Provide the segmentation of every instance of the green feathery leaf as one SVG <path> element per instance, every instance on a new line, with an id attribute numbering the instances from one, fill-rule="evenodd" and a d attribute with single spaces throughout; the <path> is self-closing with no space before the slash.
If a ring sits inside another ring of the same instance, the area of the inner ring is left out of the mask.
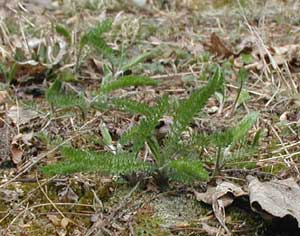
<path id="1" fill-rule="evenodd" d="M 211 136 L 211 140 L 214 145 L 221 147 L 226 147 L 230 145 L 234 145 L 235 144 L 244 138 L 250 129 L 255 123 L 259 115 L 260 114 L 256 112 L 252 112 L 245 116 L 235 127 L 227 129 L 227 130 L 223 132 L 219 132 L 215 133 Z"/>
<path id="2" fill-rule="evenodd" d="M 151 107 L 148 105 L 144 103 L 132 100 L 126 99 L 113 99 L 111 103 L 113 107 L 130 113 L 135 114 L 140 114 L 148 116 L 153 112 Z"/>
<path id="3" fill-rule="evenodd" d="M 106 41 L 105 40 L 102 36 L 103 33 L 108 32 L 111 28 L 112 24 L 111 20 L 106 20 L 102 22 L 97 26 L 88 31 L 81 39 L 80 44 L 80 49 L 82 49 L 85 45 L 89 45 L 93 47 L 97 52 L 106 56 L 110 58 L 113 57 L 113 49 L 107 45 Z"/>
<path id="4" fill-rule="evenodd" d="M 152 107 L 152 111 L 150 116 L 148 116 L 141 120 L 139 124 L 135 126 L 128 131 L 123 134 L 120 140 L 121 144 L 125 144 L 132 143 L 133 145 L 133 149 L 134 151 L 138 151 L 144 144 L 153 134 L 155 128 L 159 122 L 159 118 L 160 120 L 169 108 L 168 96 L 163 96 L 158 102 L 156 106 Z"/>
<path id="5" fill-rule="evenodd" d="M 180 142 L 180 138 L 182 133 L 193 119 L 201 110 L 205 105 L 208 99 L 222 86 L 223 82 L 223 75 L 221 70 L 218 66 L 217 69 L 213 77 L 209 81 L 207 85 L 193 92 L 190 97 L 185 100 L 181 102 L 177 108 L 175 108 L 174 123 L 171 134 L 169 138 L 166 142 L 164 147 L 162 156 L 166 159 L 170 158 L 177 150 L 178 143 Z"/>
<path id="6" fill-rule="evenodd" d="M 133 86 L 154 86 L 158 84 L 158 82 L 157 81 L 150 78 L 149 77 L 141 76 L 129 75 L 131 76 L 126 76 L 119 78 L 119 79 L 112 82 L 103 84 L 102 89 L 101 87 L 101 92 L 106 93 L 108 93 L 114 90 L 116 90 L 122 88 Z"/>
<path id="7" fill-rule="evenodd" d="M 84 98 L 81 94 L 79 95 L 74 92 L 68 92 L 64 91 L 62 81 L 56 79 L 52 85 L 47 91 L 46 97 L 48 102 L 54 106 L 55 106 L 66 109 L 76 107 L 83 109 L 87 107 L 87 105 Z"/>
<path id="8" fill-rule="evenodd" d="M 128 70 L 129 69 L 146 60 L 154 55 L 154 52 L 150 51 L 152 52 L 147 52 L 143 53 L 136 57 L 135 57 L 129 61 L 129 62 L 122 66 L 121 70 L 124 71 Z"/>
<path id="9" fill-rule="evenodd" d="M 252 112 L 248 114 L 238 123 L 239 124 L 232 129 L 233 137 L 232 144 L 239 142 L 240 140 L 244 138 L 250 129 L 255 123 L 257 120 L 259 116 L 259 113 L 257 112 Z"/>
<path id="10" fill-rule="evenodd" d="M 175 112 L 175 118 L 174 116 L 175 124 L 175 128 L 179 128 L 178 132 L 182 132 L 195 116 L 195 115 L 201 111 L 201 110 L 205 105 L 208 99 L 220 88 L 224 81 L 221 69 L 218 67 L 213 77 L 208 83 L 206 86 L 195 91 L 194 91 L 190 97 L 179 104 L 179 106 Z"/>
<path id="11" fill-rule="evenodd" d="M 150 165 L 137 159 L 134 154 L 128 153 L 120 153 L 116 155 L 107 152 L 105 153 L 99 153 L 88 151 L 84 151 L 68 147 L 64 147 L 61 150 L 62 155 L 68 160 L 54 164 L 43 167 L 42 170 L 45 173 L 50 175 L 61 174 L 69 174 L 79 172 L 99 172 L 105 174 L 128 174 L 133 172 L 142 171 L 147 171 L 151 169 Z"/>
<path id="12" fill-rule="evenodd" d="M 206 181 L 208 178 L 208 174 L 206 170 L 204 169 L 201 161 L 193 160 L 181 159 L 177 159 L 179 160 L 172 160 L 168 165 L 171 169 L 171 173 L 170 177 L 175 180 L 189 183 L 197 180 L 202 181 Z"/>

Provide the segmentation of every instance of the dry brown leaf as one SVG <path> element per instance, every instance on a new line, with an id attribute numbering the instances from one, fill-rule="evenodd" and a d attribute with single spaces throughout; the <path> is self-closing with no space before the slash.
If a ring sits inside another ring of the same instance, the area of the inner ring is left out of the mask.
<path id="1" fill-rule="evenodd" d="M 235 198 L 247 195 L 247 193 L 243 191 L 240 187 L 233 184 L 229 182 L 221 182 L 221 183 L 216 186 L 217 187 L 212 186 L 207 189 L 207 192 L 203 193 L 201 193 L 194 191 L 197 200 L 212 205 L 214 213 L 219 222 L 229 235 L 231 234 L 225 223 L 225 207 L 231 205 Z"/>
<path id="2" fill-rule="evenodd" d="M 284 180 L 274 180 L 267 182 L 261 182 L 256 178 L 252 176 L 247 176 L 249 187 L 249 191 L 251 208 L 255 211 L 259 213 L 262 217 L 266 219 L 271 220 L 275 218 L 285 219 L 290 217 L 294 219 L 298 222 L 298 228 L 300 228 L 300 188 L 296 182 L 291 178 Z"/>
<path id="3" fill-rule="evenodd" d="M 246 192 L 242 190 L 242 188 L 233 184 L 229 182 L 222 182 L 216 186 L 217 187 L 213 186 L 208 187 L 207 192 L 203 193 L 201 193 L 194 191 L 197 200 L 203 202 L 207 204 L 212 205 L 213 201 L 213 195 L 215 195 L 217 199 L 222 199 L 224 203 L 222 204 L 226 207 L 229 206 L 233 202 L 236 197 L 246 196 L 247 194 Z"/>
<path id="4" fill-rule="evenodd" d="M 33 132 L 28 133 L 22 134 L 21 133 L 14 136 L 11 143 L 11 147 L 10 150 L 13 163 L 17 165 L 21 163 L 24 151 L 23 148 L 24 145 L 31 146 L 31 144 L 30 142 L 33 137 Z"/>
<path id="5" fill-rule="evenodd" d="M 210 43 L 205 43 L 204 46 L 206 46 L 210 52 L 216 55 L 217 57 L 222 58 L 229 58 L 230 56 L 234 56 L 234 54 L 229 48 L 225 46 L 225 42 L 224 44 L 221 39 L 218 37 L 216 33 L 212 33 L 210 39 Z"/>
<path id="6" fill-rule="evenodd" d="M 10 150 L 11 152 L 11 156 L 13 163 L 17 165 L 21 163 L 24 151 L 17 145 L 12 145 Z"/>
<path id="7" fill-rule="evenodd" d="M 49 214 L 48 213 L 47 217 L 51 222 L 55 227 L 56 225 L 56 227 L 61 225 L 61 219 L 55 215 Z"/>

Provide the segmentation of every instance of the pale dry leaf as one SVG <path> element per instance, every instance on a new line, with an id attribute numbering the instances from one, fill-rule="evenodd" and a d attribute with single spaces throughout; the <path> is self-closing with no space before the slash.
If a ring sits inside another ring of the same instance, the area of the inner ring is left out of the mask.
<path id="1" fill-rule="evenodd" d="M 281 219 L 293 217 L 298 223 L 298 228 L 300 228 L 300 188 L 296 182 L 291 178 L 283 180 L 274 180 L 266 182 L 261 182 L 256 178 L 252 176 L 247 176 L 251 208 L 255 211 L 259 213 L 262 217 L 266 219 L 271 220 L 276 217 Z"/>
<path id="2" fill-rule="evenodd" d="M 55 215 L 51 214 L 48 214 L 47 217 L 51 222 L 55 227 L 56 225 L 56 227 L 61 225 L 61 219 Z"/>
<path id="3" fill-rule="evenodd" d="M 70 220 L 68 218 L 64 217 L 61 221 L 61 227 L 65 229 L 66 229 L 68 225 L 70 222 Z"/>
<path id="4" fill-rule="evenodd" d="M 8 92 L 6 91 L 0 91 L 0 105 L 5 104 L 7 100 L 8 96 Z"/>
<path id="5" fill-rule="evenodd" d="M 57 229 L 56 232 L 58 236 L 67 236 L 68 233 L 66 229 L 60 228 L 61 229 Z"/>
<path id="6" fill-rule="evenodd" d="M 170 133 L 172 124 L 173 124 L 173 118 L 168 116 L 165 116 L 159 120 L 159 124 L 155 127 L 155 135 L 157 139 L 157 140 L 161 140 L 167 136 Z"/>
<path id="7" fill-rule="evenodd" d="M 242 40 L 241 43 L 238 44 L 236 48 L 237 48 L 237 54 L 239 55 L 243 53 L 251 53 L 253 51 L 258 50 L 258 47 L 257 38 L 252 35 L 247 35 L 249 36 L 245 36 Z"/>
<path id="8" fill-rule="evenodd" d="M 28 133 L 22 134 L 22 133 L 15 135 L 12 139 L 11 146 L 10 150 L 13 163 L 17 165 L 21 163 L 24 152 L 23 147 L 25 145 L 30 146 L 32 145 L 30 142 L 33 137 L 33 132 Z"/>
<path id="9" fill-rule="evenodd" d="M 221 226 L 225 229 L 228 235 L 232 234 L 231 233 L 227 227 L 225 223 L 225 208 L 230 205 L 231 205 L 235 198 L 243 196 L 245 196 L 248 194 L 246 192 L 242 190 L 242 188 L 232 183 L 223 181 L 219 184 L 215 187 L 215 186 L 208 187 L 207 192 L 203 193 L 201 193 L 194 191 L 197 200 L 212 205 L 212 206 L 215 216 L 219 222 Z"/>
<path id="10" fill-rule="evenodd" d="M 218 199 L 222 199 L 224 206 L 226 207 L 230 205 L 236 197 L 246 196 L 247 194 L 246 192 L 242 190 L 242 188 L 232 183 L 223 181 L 225 182 L 222 182 L 216 186 L 209 186 L 206 192 L 204 193 L 200 193 L 196 191 L 194 191 L 195 196 L 198 201 L 201 201 L 207 204 L 212 205 L 213 201 L 213 195 L 215 195 Z"/>
<path id="11" fill-rule="evenodd" d="M 144 7 L 146 5 L 147 1 L 148 0 L 132 0 L 132 1 L 136 6 L 140 7 Z"/>
<path id="12" fill-rule="evenodd" d="M 22 134 L 22 140 L 25 145 L 30 146 L 33 144 L 29 142 L 32 140 L 34 133 L 32 132 L 28 132 L 30 133 L 26 133 Z"/>
<path id="13" fill-rule="evenodd" d="M 29 123 L 30 121 L 39 117 L 39 114 L 35 111 L 27 109 L 21 108 L 23 107 L 12 106 L 7 112 L 6 114 L 9 119 L 16 125 L 21 125 Z"/>

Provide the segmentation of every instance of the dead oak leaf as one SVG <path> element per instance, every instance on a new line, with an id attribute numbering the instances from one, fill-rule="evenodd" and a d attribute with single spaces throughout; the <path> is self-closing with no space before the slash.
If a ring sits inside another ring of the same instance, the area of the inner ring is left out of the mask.
<path id="1" fill-rule="evenodd" d="M 210 37 L 210 42 L 208 43 L 204 43 L 204 46 L 208 48 L 208 49 L 211 53 L 216 55 L 217 57 L 222 59 L 227 58 L 228 58 L 235 55 L 226 45 L 225 47 L 225 43 L 218 37 L 216 33 L 212 33 Z"/>
<path id="2" fill-rule="evenodd" d="M 292 219 L 296 220 L 298 224 L 298 228 L 300 228 L 300 188 L 298 184 L 291 178 L 283 180 L 274 180 L 266 182 L 261 182 L 256 178 L 252 176 L 247 176 L 248 185 L 249 189 L 250 203 L 251 207 L 254 211 L 259 213 L 264 219 L 272 220 L 276 218 L 285 219 Z"/>
<path id="3" fill-rule="evenodd" d="M 219 222 L 222 227 L 224 228 L 228 235 L 230 235 L 231 234 L 225 223 L 225 208 L 230 205 L 231 205 L 235 198 L 247 195 L 247 193 L 242 190 L 241 187 L 237 186 L 232 183 L 224 181 L 217 185 L 218 186 L 213 186 L 209 187 L 205 193 L 201 193 L 194 191 L 195 196 L 198 201 L 201 201 L 212 206 L 214 213 L 215 216 Z"/>

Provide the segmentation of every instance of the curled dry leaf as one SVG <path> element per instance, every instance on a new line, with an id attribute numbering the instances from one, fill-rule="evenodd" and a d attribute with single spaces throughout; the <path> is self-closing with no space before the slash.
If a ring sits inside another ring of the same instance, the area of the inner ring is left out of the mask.
<path id="1" fill-rule="evenodd" d="M 14 77 L 13 79 L 20 83 L 24 83 L 28 77 L 35 77 L 40 80 L 44 79 L 44 75 L 48 70 L 52 68 L 63 60 L 66 54 L 68 53 L 67 48 L 67 42 L 63 39 L 59 37 L 55 37 L 50 43 L 44 38 L 33 38 L 25 42 L 20 42 L 18 41 L 14 43 L 15 46 L 19 52 L 25 59 L 16 63 L 8 62 L 6 66 L 14 68 Z M 33 52 L 38 55 L 40 49 L 46 52 L 41 56 L 39 60 L 31 60 Z"/>
<path id="2" fill-rule="evenodd" d="M 11 155 L 13 163 L 17 165 L 21 163 L 24 152 L 23 147 L 24 145 L 29 146 L 33 145 L 30 142 L 33 137 L 33 132 L 31 132 L 29 133 L 21 134 L 21 133 L 13 137 L 11 144 L 11 149 L 10 147 Z"/>
<path id="3" fill-rule="evenodd" d="M 224 42 L 218 37 L 216 33 L 212 33 L 210 37 L 210 42 L 208 43 L 204 43 L 204 46 L 207 47 L 210 52 L 214 54 L 219 58 L 228 58 L 235 55 L 228 47 L 226 47 Z"/>
<path id="4" fill-rule="evenodd" d="M 274 180 L 267 182 L 261 182 L 256 178 L 252 176 L 247 176 L 247 178 L 249 189 L 250 200 L 251 208 L 255 211 L 259 213 L 264 219 L 272 220 L 276 218 L 285 219 L 289 219 L 291 218 L 297 221 L 298 225 L 298 228 L 300 228 L 300 188 L 296 182 L 291 178 L 284 180 Z"/>
<path id="5" fill-rule="evenodd" d="M 24 151 L 22 148 L 17 145 L 12 145 L 10 150 L 11 154 L 11 157 L 14 164 L 17 165 L 21 163 Z"/>
<path id="6" fill-rule="evenodd" d="M 173 124 L 173 120 L 172 117 L 168 117 L 166 116 L 159 120 L 159 124 L 155 127 L 155 135 L 157 139 L 157 140 L 161 140 L 166 137 L 167 134 L 170 133 L 172 124 Z"/>
<path id="7" fill-rule="evenodd" d="M 216 186 L 217 187 L 213 186 L 208 187 L 207 192 L 203 193 L 201 193 L 194 191 L 197 200 L 205 203 L 211 205 L 213 204 L 213 198 L 220 199 L 222 199 L 224 207 L 231 205 L 235 198 L 243 196 L 245 196 L 248 194 L 244 191 L 243 191 L 241 187 L 235 185 L 235 184 L 228 182 L 222 182 Z M 217 197 L 212 197 L 215 195 Z"/>
<path id="8" fill-rule="evenodd" d="M 221 183 L 216 186 L 217 187 L 212 186 L 207 189 L 207 192 L 203 193 L 201 193 L 194 191 L 197 200 L 212 205 L 214 213 L 216 217 L 221 225 L 226 231 L 229 236 L 231 234 L 225 223 L 225 207 L 231 205 L 235 198 L 247 195 L 247 193 L 242 190 L 241 187 L 235 185 L 229 182 L 221 182 Z"/>
<path id="9" fill-rule="evenodd" d="M 250 53 L 255 50 L 258 50 L 257 45 L 258 47 L 257 40 L 254 36 L 250 35 L 251 36 L 246 36 L 246 37 L 242 39 L 241 43 L 238 44 L 236 48 L 237 48 L 237 55 L 239 55 L 243 53 Z"/>
<path id="10" fill-rule="evenodd" d="M 252 36 L 248 36 L 237 46 L 238 51 L 235 55 L 239 56 L 244 53 L 251 55 L 254 60 L 253 63 L 246 65 L 247 69 L 253 69 L 260 70 L 264 68 L 264 61 L 271 64 L 274 69 L 282 66 L 286 63 L 291 71 L 292 72 L 296 73 L 300 72 L 300 44 L 293 44 L 282 46 L 265 46 L 260 47 L 259 40 Z M 240 57 L 236 57 L 234 64 L 238 67 L 243 66 Z"/>

